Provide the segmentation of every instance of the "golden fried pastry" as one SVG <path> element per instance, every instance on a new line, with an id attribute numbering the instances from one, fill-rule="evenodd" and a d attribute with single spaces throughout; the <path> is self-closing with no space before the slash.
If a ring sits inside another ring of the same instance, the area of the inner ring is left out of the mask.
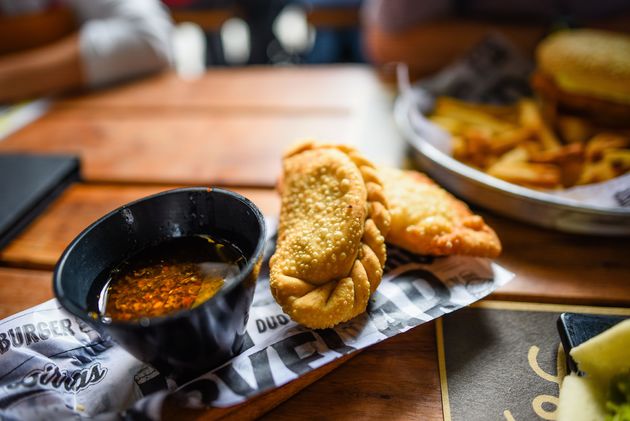
<path id="1" fill-rule="evenodd" d="M 353 148 L 304 142 L 292 148 L 284 155 L 281 193 L 282 199 L 276 250 L 270 261 L 270 285 L 273 296 L 292 319 L 310 328 L 327 328 L 348 320 L 365 311 L 370 295 L 380 283 L 386 256 L 385 237 L 389 227 L 390 219 L 381 183 L 374 166 Z"/>
<path id="2" fill-rule="evenodd" d="M 494 231 L 486 225 L 481 217 L 473 214 L 466 205 L 438 186 L 430 179 L 421 173 L 390 168 L 379 168 L 379 174 L 383 182 L 385 195 L 388 202 L 391 216 L 391 228 L 387 237 L 387 242 L 401 247 L 415 253 L 431 255 L 467 255 L 483 257 L 495 257 L 500 254 L 501 245 Z"/>

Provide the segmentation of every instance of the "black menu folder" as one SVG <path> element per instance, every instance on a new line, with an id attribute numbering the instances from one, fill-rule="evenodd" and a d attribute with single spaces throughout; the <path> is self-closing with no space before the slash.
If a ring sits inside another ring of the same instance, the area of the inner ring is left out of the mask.
<path id="1" fill-rule="evenodd" d="M 593 315 L 589 314 L 569 313 L 562 313 L 557 321 L 557 326 L 559 333 L 567 359 L 567 365 L 570 371 L 579 372 L 577 364 L 570 355 L 571 349 L 598 335 L 604 331 L 625 320 L 628 316 Z"/>
<path id="2" fill-rule="evenodd" d="M 76 157 L 53 155 L 16 154 L 0 154 L 0 248 L 4 246 L 24 228 L 40 213 L 70 184 L 79 179 L 79 161 Z"/>

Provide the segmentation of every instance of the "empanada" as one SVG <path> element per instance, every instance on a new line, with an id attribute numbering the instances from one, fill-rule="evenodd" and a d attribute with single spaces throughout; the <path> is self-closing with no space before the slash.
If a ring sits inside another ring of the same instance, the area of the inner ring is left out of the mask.
<path id="1" fill-rule="evenodd" d="M 310 328 L 327 328 L 348 320 L 365 311 L 370 295 L 381 281 L 386 254 L 385 237 L 389 227 L 390 218 L 381 183 L 374 166 L 353 148 L 304 142 L 294 147 L 284 155 L 281 189 L 282 200 L 276 251 L 270 261 L 270 285 L 273 296 L 292 319 Z"/>
<path id="2" fill-rule="evenodd" d="M 388 202 L 391 216 L 391 228 L 387 236 L 387 242 L 401 247 L 414 253 L 439 256 L 456 254 L 483 257 L 497 257 L 501 251 L 501 244 L 496 234 L 478 215 L 474 215 L 466 205 L 441 188 L 426 176 L 415 171 L 407 171 L 391 168 L 378 168 L 383 183 L 385 195 Z"/>

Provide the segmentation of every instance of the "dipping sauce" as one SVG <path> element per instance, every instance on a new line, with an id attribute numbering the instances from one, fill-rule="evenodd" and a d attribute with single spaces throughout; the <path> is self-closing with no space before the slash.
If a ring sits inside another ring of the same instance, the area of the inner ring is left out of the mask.
<path id="1" fill-rule="evenodd" d="M 215 295 L 229 278 L 234 277 L 245 264 L 245 258 L 235 246 L 219 241 L 207 236 L 190 236 L 170 239 L 156 246 L 147 248 L 102 275 L 95 285 L 104 285 L 97 294 L 97 313 L 95 317 L 101 316 L 116 321 L 129 321 L 166 315 L 184 309 L 194 308 Z"/>

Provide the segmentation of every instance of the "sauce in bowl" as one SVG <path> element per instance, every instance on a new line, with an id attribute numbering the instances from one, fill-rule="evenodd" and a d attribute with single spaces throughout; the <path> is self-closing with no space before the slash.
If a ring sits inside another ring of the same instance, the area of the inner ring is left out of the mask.
<path id="1" fill-rule="evenodd" d="M 236 276 L 245 264 L 245 257 L 235 246 L 215 239 L 210 236 L 194 236 L 173 238 L 157 245 L 146 248 L 110 270 L 103 272 L 95 284 L 98 288 L 95 294 L 89 294 L 95 298 L 91 317 L 100 317 L 105 321 L 132 321 L 167 315 L 181 310 L 194 308 L 214 296 L 230 278 Z"/>

